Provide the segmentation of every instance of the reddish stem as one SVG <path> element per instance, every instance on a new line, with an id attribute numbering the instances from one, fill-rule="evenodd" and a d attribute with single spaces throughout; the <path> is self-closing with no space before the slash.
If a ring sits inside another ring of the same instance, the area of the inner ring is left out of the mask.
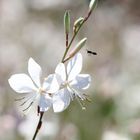
<path id="1" fill-rule="evenodd" d="M 35 139 L 42 125 L 42 118 L 44 114 L 44 112 L 40 112 L 40 118 L 35 132 L 32 140 L 36 140 Z"/>

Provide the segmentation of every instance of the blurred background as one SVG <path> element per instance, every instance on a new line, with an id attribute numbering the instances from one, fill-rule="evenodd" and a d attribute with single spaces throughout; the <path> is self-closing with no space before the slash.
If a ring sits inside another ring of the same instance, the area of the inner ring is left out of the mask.
<path id="1" fill-rule="evenodd" d="M 88 73 L 92 75 L 92 83 L 87 93 L 93 101 L 86 104 L 87 109 L 83 111 L 77 101 L 73 101 L 69 107 L 63 113 L 55 114 L 50 109 L 44 117 L 44 122 L 40 132 L 37 138 L 39 140 L 140 140 L 140 0 L 99 0 L 98 6 L 88 21 L 83 27 L 76 39 L 73 45 L 75 45 L 78 41 L 84 37 L 88 38 L 86 48 L 93 51 L 97 52 L 97 56 L 88 55 L 85 48 L 82 51 L 84 61 L 82 73 Z M 65 39 L 63 27 L 63 17 L 65 10 L 70 10 L 71 18 L 71 28 L 73 23 L 78 17 L 86 15 L 88 8 L 89 0 L 20 0 L 0 0 L 0 140 L 31 140 L 37 124 L 38 118 L 35 112 L 31 111 L 27 116 L 22 116 L 14 100 L 18 96 L 10 87 L 7 80 L 12 74 L 19 73 L 27 73 L 27 64 L 29 57 L 33 57 L 42 67 L 45 76 L 51 73 L 53 73 L 56 66 L 60 61 L 65 49 Z"/>

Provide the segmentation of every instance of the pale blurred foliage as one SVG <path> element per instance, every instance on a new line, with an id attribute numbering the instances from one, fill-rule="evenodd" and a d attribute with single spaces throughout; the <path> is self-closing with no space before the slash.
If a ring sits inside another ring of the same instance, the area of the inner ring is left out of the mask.
<path id="1" fill-rule="evenodd" d="M 100 0 L 98 7 L 89 20 L 84 26 L 74 44 L 83 37 L 87 37 L 88 41 L 86 47 L 97 52 L 98 56 L 88 56 L 85 50 L 81 50 L 84 57 L 83 72 L 91 74 L 93 80 L 90 88 L 87 93 L 91 95 L 92 102 L 87 104 L 87 108 L 84 112 L 75 100 L 64 113 L 55 114 L 51 111 L 47 112 L 44 118 L 44 123 L 42 128 L 38 137 L 39 140 L 118 140 L 140 140 L 140 63 L 140 1 L 136 0 Z M 29 57 L 33 57 L 43 68 L 44 75 L 47 76 L 47 74 L 53 73 L 56 65 L 60 61 L 65 48 L 65 39 L 63 28 L 63 15 L 66 9 L 70 10 L 72 21 L 86 13 L 88 8 L 88 0 L 56 0 L 0 0 L 0 140 L 30 140 L 33 134 L 38 118 L 35 112 L 31 112 L 25 118 L 19 113 L 14 101 L 16 95 L 9 86 L 7 81 L 10 76 L 15 73 L 27 73 L 27 62 Z"/>

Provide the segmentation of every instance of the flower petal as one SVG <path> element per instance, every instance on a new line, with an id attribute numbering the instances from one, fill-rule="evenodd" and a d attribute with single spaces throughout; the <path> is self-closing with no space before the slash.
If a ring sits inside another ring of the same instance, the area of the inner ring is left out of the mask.
<path id="1" fill-rule="evenodd" d="M 40 81 L 40 79 L 42 72 L 41 68 L 31 57 L 28 62 L 28 71 L 32 79 L 39 88 L 41 86 Z"/>
<path id="2" fill-rule="evenodd" d="M 77 75 L 81 72 L 82 66 L 82 57 L 81 53 L 79 53 L 73 57 L 69 62 L 67 66 L 67 72 L 69 77 L 68 78 L 69 81 L 73 80 L 76 76 Z"/>
<path id="3" fill-rule="evenodd" d="M 68 90 L 66 89 L 61 89 L 61 90 L 57 92 L 59 93 L 56 93 L 53 97 L 53 108 L 54 112 L 61 112 L 67 108 L 69 106 L 70 102 L 70 94 Z"/>
<path id="4" fill-rule="evenodd" d="M 19 93 L 23 93 L 34 92 L 32 91 L 36 90 L 36 88 L 33 83 L 29 76 L 25 74 L 14 74 L 16 75 L 12 75 L 9 79 L 8 81 L 11 87 L 12 88 L 14 88 L 12 89 Z"/>
<path id="5" fill-rule="evenodd" d="M 52 74 L 48 76 L 45 80 L 43 84 L 43 89 L 47 91 L 49 93 L 56 93 L 54 92 L 58 91 L 59 87 L 59 82 L 58 82 L 60 77 L 61 76 L 59 76 L 56 74 Z"/>
<path id="6" fill-rule="evenodd" d="M 84 90 L 88 88 L 90 84 L 91 80 L 91 78 L 89 74 L 80 74 L 74 78 L 76 79 L 74 80 L 69 84 L 73 87 L 71 88 L 73 88 L 80 91 L 80 90 Z"/>
<path id="7" fill-rule="evenodd" d="M 47 94 L 45 95 L 41 95 L 40 98 L 39 102 L 40 112 L 44 112 L 48 110 L 52 105 L 52 98 Z"/>
<path id="8" fill-rule="evenodd" d="M 66 80 L 66 74 L 65 65 L 63 63 L 59 63 L 56 68 L 55 71 L 56 74 L 60 75 L 60 76 L 63 82 L 64 81 Z"/>

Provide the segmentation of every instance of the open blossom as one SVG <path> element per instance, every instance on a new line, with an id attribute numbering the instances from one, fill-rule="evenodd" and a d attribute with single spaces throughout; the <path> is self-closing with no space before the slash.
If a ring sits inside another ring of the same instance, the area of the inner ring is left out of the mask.
<path id="1" fill-rule="evenodd" d="M 29 109 L 35 101 L 37 99 L 39 99 L 38 105 L 40 109 L 39 111 L 47 111 L 52 105 L 52 97 L 51 95 L 56 92 L 59 88 L 59 87 L 56 76 L 57 75 L 53 74 L 49 75 L 43 82 L 42 84 L 41 80 L 42 70 L 40 66 L 31 58 L 30 58 L 28 62 L 28 69 L 29 77 L 28 75 L 23 73 L 19 74 L 12 75 L 9 80 L 8 80 L 11 87 L 14 90 L 18 93 L 22 94 L 23 95 L 22 98 L 18 99 L 21 103 L 20 106 L 24 106 L 23 112 Z"/>
<path id="2" fill-rule="evenodd" d="M 80 74 L 82 67 L 82 55 L 79 53 L 78 52 L 68 63 L 66 68 L 63 63 L 59 63 L 56 68 L 55 73 L 60 76 L 60 80 L 58 81 L 60 85 L 60 89 L 56 94 L 56 95 L 53 100 L 54 100 L 53 107 L 57 112 L 62 111 L 67 108 L 70 103 L 71 99 L 72 101 L 74 97 L 79 98 L 82 100 L 86 99 L 85 98 L 84 94 L 82 94 L 82 91 L 88 88 L 90 84 L 91 79 L 89 74 Z M 58 105 L 59 103 L 59 107 Z"/>

